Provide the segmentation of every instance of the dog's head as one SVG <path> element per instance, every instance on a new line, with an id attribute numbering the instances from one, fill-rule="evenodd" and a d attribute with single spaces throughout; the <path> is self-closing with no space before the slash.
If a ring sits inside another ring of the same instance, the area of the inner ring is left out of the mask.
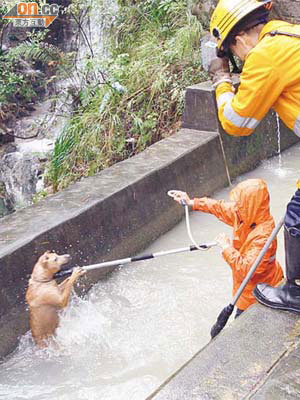
<path id="1" fill-rule="evenodd" d="M 39 265 L 39 267 L 43 269 L 43 273 L 49 276 L 53 276 L 56 272 L 60 271 L 60 270 L 62 266 L 70 261 L 71 257 L 69 254 L 59 255 L 53 252 L 47 251 L 39 258 L 37 265 Z"/>

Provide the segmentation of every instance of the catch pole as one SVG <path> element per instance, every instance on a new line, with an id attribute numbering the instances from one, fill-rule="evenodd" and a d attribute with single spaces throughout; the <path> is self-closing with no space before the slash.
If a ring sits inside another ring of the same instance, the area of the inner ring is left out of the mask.
<path id="1" fill-rule="evenodd" d="M 146 260 L 155 258 L 167 255 L 174 254 L 191 251 L 200 250 L 205 251 L 213 247 L 218 245 L 215 241 L 210 243 L 206 243 L 198 245 L 191 245 L 186 247 L 174 249 L 166 251 L 162 251 L 153 253 L 149 253 L 138 256 L 114 260 L 100 263 L 86 266 L 83 266 L 82 269 L 86 271 L 108 267 L 116 266 L 120 266 L 134 262 Z M 61 270 L 54 275 L 54 279 L 61 278 L 68 276 L 72 274 L 73 268 L 65 270 Z"/>

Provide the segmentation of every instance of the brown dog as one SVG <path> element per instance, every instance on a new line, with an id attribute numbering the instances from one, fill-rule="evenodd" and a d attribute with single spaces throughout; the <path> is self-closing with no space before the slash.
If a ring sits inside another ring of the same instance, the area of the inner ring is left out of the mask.
<path id="1" fill-rule="evenodd" d="M 54 334 L 59 322 L 58 311 L 67 306 L 73 286 L 77 279 L 85 273 L 80 267 L 74 268 L 71 276 L 58 285 L 53 278 L 54 274 L 60 270 L 62 265 L 70 261 L 70 255 L 57 255 L 56 253 L 46 252 L 39 259 L 33 269 L 26 294 L 26 300 L 29 306 L 30 318 L 30 326 L 33 338 L 39 347 L 46 347 L 46 340 Z"/>

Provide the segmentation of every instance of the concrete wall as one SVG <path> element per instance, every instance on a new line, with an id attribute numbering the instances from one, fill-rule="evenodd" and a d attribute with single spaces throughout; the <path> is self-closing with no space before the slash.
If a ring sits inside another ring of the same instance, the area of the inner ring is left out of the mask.
<path id="1" fill-rule="evenodd" d="M 182 218 L 183 210 L 166 194 L 169 189 L 187 190 L 193 196 L 209 195 L 228 184 L 224 159 L 221 149 L 220 137 L 223 142 L 230 173 L 233 176 L 254 168 L 260 160 L 277 153 L 277 131 L 274 116 L 271 112 L 252 137 L 239 139 L 227 137 L 218 124 L 214 94 L 209 84 L 194 85 L 187 89 L 183 127 L 178 133 L 152 146 L 139 155 L 113 166 L 92 177 L 83 179 L 63 192 L 50 197 L 33 206 L 2 219 L 0 229 L 0 266 L 1 270 L 0 291 L 0 356 L 4 356 L 14 349 L 19 336 L 28 329 L 28 316 L 24 299 L 29 275 L 38 257 L 46 250 L 53 250 L 59 253 L 71 253 L 73 264 L 84 265 L 134 255 L 163 233 L 172 228 Z M 89 286 L 105 276 L 111 269 L 91 271 L 82 283 L 81 291 L 87 290 Z M 299 139 L 282 125 L 282 148 L 286 148 Z"/>

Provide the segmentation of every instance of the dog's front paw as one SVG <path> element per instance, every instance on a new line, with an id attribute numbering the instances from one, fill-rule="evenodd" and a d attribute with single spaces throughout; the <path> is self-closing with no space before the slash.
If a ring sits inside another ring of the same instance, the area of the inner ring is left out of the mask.
<path id="1" fill-rule="evenodd" d="M 72 274 L 70 278 L 74 281 L 75 281 L 80 277 L 86 274 L 87 271 L 80 267 L 75 267 L 73 270 Z"/>

